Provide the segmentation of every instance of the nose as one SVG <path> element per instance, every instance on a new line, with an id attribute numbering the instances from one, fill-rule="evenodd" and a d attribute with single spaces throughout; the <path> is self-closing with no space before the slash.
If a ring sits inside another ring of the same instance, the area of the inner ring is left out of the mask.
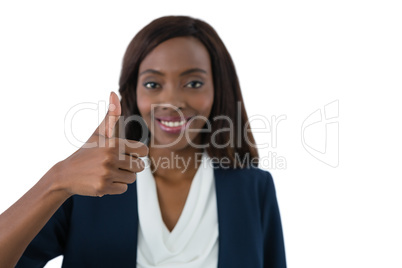
<path id="1" fill-rule="evenodd" d="M 166 87 L 160 97 L 161 97 L 159 103 L 162 107 L 160 107 L 164 110 L 172 109 L 177 110 L 182 110 L 185 108 L 186 104 L 183 92 L 180 92 L 179 88 L 173 87 Z"/>

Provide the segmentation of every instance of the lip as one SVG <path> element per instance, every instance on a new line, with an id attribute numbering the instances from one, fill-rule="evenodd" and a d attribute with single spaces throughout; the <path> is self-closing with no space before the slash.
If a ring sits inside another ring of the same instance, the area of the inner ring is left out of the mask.
<path id="1" fill-rule="evenodd" d="M 161 129 L 166 132 L 175 134 L 179 133 L 183 131 L 188 127 L 189 123 L 189 119 L 193 117 L 184 117 L 186 121 L 183 125 L 179 126 L 171 127 L 165 125 L 160 122 L 162 121 L 173 122 L 180 121 L 184 118 L 183 117 L 177 116 L 165 116 L 161 117 L 155 117 L 155 120 Z"/>
<path id="2" fill-rule="evenodd" d="M 159 120 L 171 122 L 180 121 L 184 118 L 184 119 L 188 121 L 192 116 L 183 116 L 185 117 L 177 116 L 158 116 L 160 117 L 155 117 L 155 119 L 161 121 Z"/>

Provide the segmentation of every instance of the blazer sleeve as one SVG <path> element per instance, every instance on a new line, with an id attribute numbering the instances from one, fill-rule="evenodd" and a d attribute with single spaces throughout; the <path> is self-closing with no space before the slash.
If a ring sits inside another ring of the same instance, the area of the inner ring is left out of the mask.
<path id="1" fill-rule="evenodd" d="M 68 234 L 69 225 L 69 221 L 71 213 L 72 202 L 72 198 L 68 198 L 65 202 L 55 213 L 31 242 L 26 249 L 15 267 L 18 268 L 31 268 L 44 267 L 48 261 L 58 256 L 63 254 Z"/>
<path id="2" fill-rule="evenodd" d="M 284 242 L 282 227 L 279 209 L 276 194 L 275 188 L 271 174 L 269 172 L 265 172 L 267 177 L 265 181 L 265 191 L 263 199 L 263 210 L 262 217 L 264 237 L 264 268 L 286 268 L 286 262 Z"/>

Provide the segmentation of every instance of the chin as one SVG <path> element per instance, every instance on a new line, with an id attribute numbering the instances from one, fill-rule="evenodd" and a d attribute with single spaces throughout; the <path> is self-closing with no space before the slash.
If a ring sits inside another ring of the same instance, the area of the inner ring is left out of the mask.
<path id="1" fill-rule="evenodd" d="M 179 151 L 184 149 L 188 149 L 193 147 L 193 144 L 198 144 L 195 140 L 194 138 L 190 138 L 192 144 L 189 143 L 185 135 L 183 135 L 183 137 L 179 140 L 178 141 L 177 136 L 173 138 L 163 137 L 154 137 L 154 143 L 152 144 L 156 144 L 159 148 L 162 146 L 167 146 L 162 148 L 160 149 L 168 149 L 172 151 Z"/>

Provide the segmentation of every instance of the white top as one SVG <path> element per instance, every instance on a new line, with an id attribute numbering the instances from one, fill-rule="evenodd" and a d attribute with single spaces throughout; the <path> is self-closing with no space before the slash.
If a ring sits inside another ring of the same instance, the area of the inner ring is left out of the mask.
<path id="1" fill-rule="evenodd" d="M 197 171 L 192 182 L 185 205 L 179 219 L 171 233 L 167 228 L 163 221 L 159 205 L 155 181 L 150 166 L 150 160 L 146 157 L 142 158 L 146 164 L 145 170 L 137 174 L 137 185 L 138 207 L 139 223 L 137 253 L 137 267 L 142 268 L 160 267 L 167 268 L 179 268 L 183 267 L 190 268 L 216 268 L 218 263 L 218 220 L 214 176 L 212 162 L 205 150 L 202 157 L 202 162 Z"/>

